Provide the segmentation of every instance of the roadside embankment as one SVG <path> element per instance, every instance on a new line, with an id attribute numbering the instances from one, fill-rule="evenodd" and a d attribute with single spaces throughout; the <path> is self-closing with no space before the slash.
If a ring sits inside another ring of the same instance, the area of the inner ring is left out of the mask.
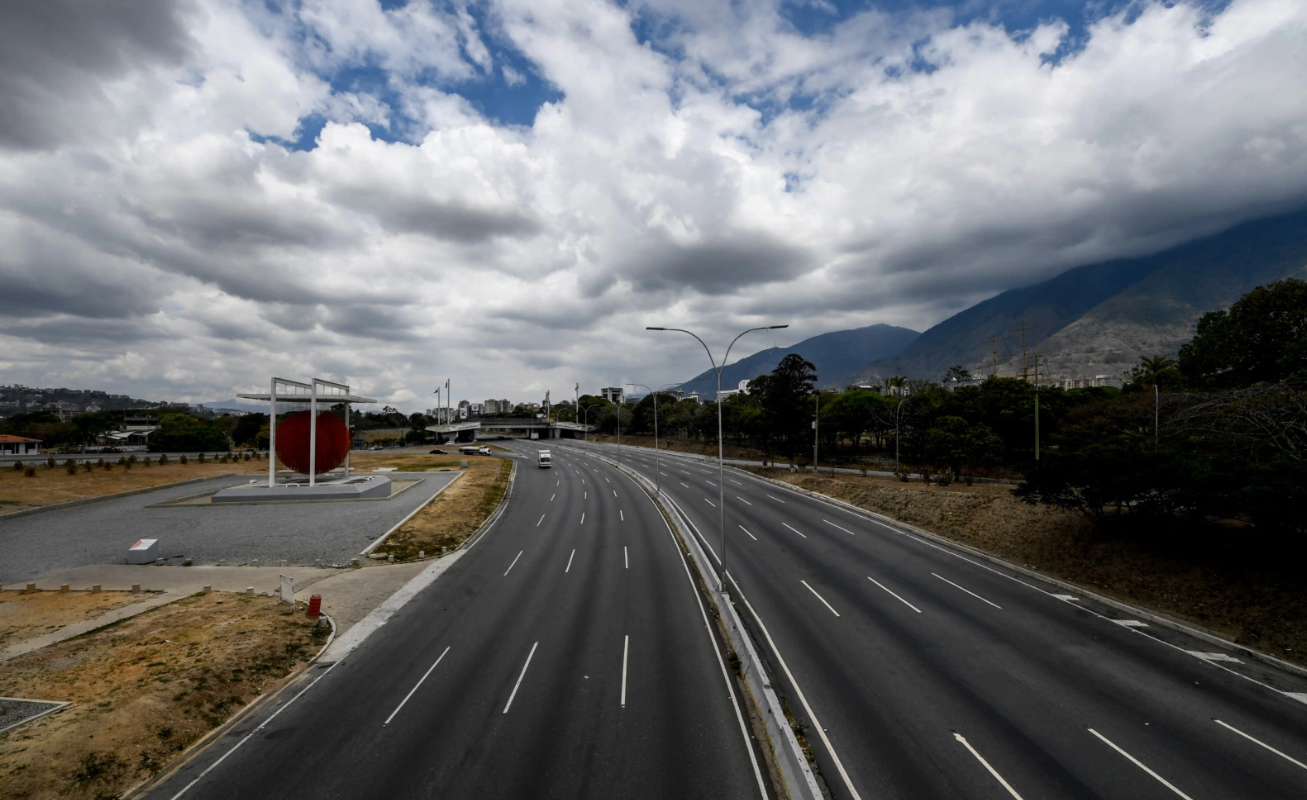
<path id="1" fill-rule="evenodd" d="M 992 554 L 1010 562 L 1206 628 L 1247 647 L 1299 664 L 1307 664 L 1307 579 L 1274 543 L 1262 542 L 1240 529 L 1182 539 L 1175 536 L 1106 535 L 1096 532 L 1083 517 L 1073 512 L 1023 503 L 1011 495 L 1009 488 L 992 484 L 938 486 L 892 479 L 787 473 L 783 470 L 751 468 L 752 472 L 817 492 Z"/>

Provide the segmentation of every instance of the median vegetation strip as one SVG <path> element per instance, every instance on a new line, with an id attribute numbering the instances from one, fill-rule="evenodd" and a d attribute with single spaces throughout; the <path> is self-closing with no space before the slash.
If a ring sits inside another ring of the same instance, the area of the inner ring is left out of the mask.
<path id="1" fill-rule="evenodd" d="M 989 484 L 942 486 L 884 478 L 795 474 L 780 470 L 752 469 L 759 474 L 814 491 L 993 554 L 1012 563 L 1208 628 L 1243 645 L 1298 664 L 1307 664 L 1307 580 L 1276 544 L 1248 536 L 1239 526 L 1180 534 L 1165 529 L 1147 537 L 1132 529 L 1097 529 L 1076 511 L 1020 502 L 1007 487 Z"/>
<path id="2" fill-rule="evenodd" d="M 89 634 L 52 645 L 0 665 L 0 696 L 72 701 L 68 708 L 0 736 L 0 783 L 7 798 L 111 798 L 161 770 L 189 746 L 261 694 L 272 691 L 319 650 L 328 632 L 273 598 L 213 593 L 187 598 Z M 76 595 L 54 594 L 73 603 Z M 65 612 L 51 610 L 52 621 Z"/>
<path id="3" fill-rule="evenodd" d="M 429 556 L 438 555 L 443 547 L 452 550 L 473 534 L 494 511 L 506 492 L 512 462 L 506 459 L 486 456 L 441 456 L 397 454 L 384 457 L 375 456 L 379 466 L 393 466 L 400 470 L 417 472 L 458 466 L 460 460 L 469 463 L 464 477 L 453 484 L 391 536 L 377 550 L 377 554 L 394 555 L 396 560 L 415 560 L 421 552 Z"/>

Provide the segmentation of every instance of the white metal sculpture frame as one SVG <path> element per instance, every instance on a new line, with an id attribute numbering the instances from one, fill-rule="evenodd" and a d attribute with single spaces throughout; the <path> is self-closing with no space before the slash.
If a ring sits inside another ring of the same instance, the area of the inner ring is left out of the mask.
<path id="1" fill-rule="evenodd" d="M 309 384 L 284 378 L 272 377 L 268 397 L 269 404 L 269 469 L 268 484 L 269 488 L 275 487 L 276 463 L 276 440 L 278 391 L 280 386 L 282 402 L 309 402 L 310 416 L 309 487 L 316 485 L 316 437 L 317 405 L 319 398 L 329 402 L 343 403 L 345 407 L 346 427 L 349 432 L 350 403 L 376 403 L 370 398 L 352 396 L 349 385 L 335 383 L 314 377 Z M 260 395 L 241 394 L 237 397 L 259 400 L 265 399 Z M 349 450 L 348 449 L 344 465 L 345 477 L 349 475 Z M 352 432 L 350 435 L 350 449 L 352 449 Z M 319 388 L 326 390 L 320 393 Z"/>

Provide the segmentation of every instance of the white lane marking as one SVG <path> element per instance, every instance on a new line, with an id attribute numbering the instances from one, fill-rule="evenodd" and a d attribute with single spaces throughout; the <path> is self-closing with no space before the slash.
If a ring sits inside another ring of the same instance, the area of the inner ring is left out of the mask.
<path id="1" fill-rule="evenodd" d="M 1073 595 L 1063 594 L 1052 594 L 1051 596 L 1055 598 L 1061 600 L 1065 602 L 1079 602 L 1081 599 Z"/>
<path id="2" fill-rule="evenodd" d="M 1117 624 L 1129 628 L 1142 628 L 1149 627 L 1148 624 L 1138 620 L 1122 619 L 1124 620 L 1112 620 Z"/>
<path id="3" fill-rule="evenodd" d="M 756 536 L 751 533 L 741 525 L 738 525 L 739 528 L 756 541 L 758 541 Z"/>
<path id="4" fill-rule="evenodd" d="M 955 732 L 954 735 L 957 740 L 964 745 L 967 749 L 1008 792 L 1011 796 L 1017 800 L 1022 800 L 1021 796 L 1012 787 L 970 744 L 964 737 Z"/>
<path id="5" fill-rule="evenodd" d="M 551 498 L 550 502 L 553 502 L 556 496 L 556 493 L 552 494 L 551 493 Z"/>
<path id="6" fill-rule="evenodd" d="M 613 494 L 615 498 L 617 497 L 617 493 L 614 489 L 613 491 Z"/>
<path id="7" fill-rule="evenodd" d="M 660 471 L 659 471 L 661 475 L 667 476 L 668 474 L 668 473 Z"/>
<path id="8" fill-rule="evenodd" d="M 1177 795 L 1188 800 L 1193 800 L 1189 796 L 1177 788 L 1141 762 L 1092 728 L 1088 728 L 1089 732 L 1111 747 L 1165 786 Z"/>
<path id="9" fill-rule="evenodd" d="M 727 571 L 727 576 L 736 589 L 736 594 L 743 602 L 757 622 L 777 660 L 794 690 L 815 730 L 826 748 L 850 795 L 856 800 L 861 800 L 860 795 L 855 788 L 849 775 L 843 765 L 820 722 L 786 663 L 765 625 L 756 611 L 751 605 L 732 575 Z"/>
<path id="10" fill-rule="evenodd" d="M 450 650 L 448 645 L 442 653 L 420 679 L 386 720 L 383 724 L 383 727 L 390 722 L 408 701 Z"/>
<path id="11" fill-rule="evenodd" d="M 1244 663 L 1239 659 L 1228 655 L 1228 654 L 1216 652 L 1186 651 L 1191 655 L 1205 661 L 1217 661 L 1229 663 Z"/>
<path id="12" fill-rule="evenodd" d="M 508 576 L 507 575 L 520 558 L 524 551 L 520 551 L 508 568 L 504 574 L 504 576 Z"/>
<path id="13" fill-rule="evenodd" d="M 829 525 L 852 535 L 856 535 L 854 532 L 827 520 L 823 519 L 822 521 Z"/>
<path id="14" fill-rule="evenodd" d="M 836 617 L 840 617 L 839 613 L 812 588 L 805 580 L 801 580 L 801 583 L 829 609 Z"/>
<path id="15" fill-rule="evenodd" d="M 1275 748 L 1228 724 L 1218 719 L 1213 719 L 1213 721 L 1231 731 L 1236 733 L 1300 767 L 1307 770 L 1307 764 L 1297 760 Z"/>
<path id="16" fill-rule="evenodd" d="M 782 500 L 769 494 L 766 494 L 766 496 L 774 500 L 783 504 L 786 502 Z"/>
<path id="17" fill-rule="evenodd" d="M 256 728 L 248 733 L 235 745 L 171 798 L 171 800 L 177 800 L 215 768 L 257 733 L 265 728 L 270 722 L 324 678 L 341 662 L 337 661 L 329 667 L 308 686 L 297 694 Z"/>
<path id="18" fill-rule="evenodd" d="M 619 511 L 620 520 L 624 522 L 624 512 L 620 508 Z"/>
<path id="19" fill-rule="evenodd" d="M 561 478 L 557 479 L 556 480 L 556 486 L 560 485 L 561 481 Z"/>
<path id="20" fill-rule="evenodd" d="M 517 692 L 524 677 L 538 645 L 538 641 L 534 643 L 522 670 L 502 713 L 507 714 Z"/>
<path id="21" fill-rule="evenodd" d="M 605 475 L 605 481 L 611 483 L 611 482 Z"/>
<path id="22" fill-rule="evenodd" d="M 582 480 L 583 486 L 586 482 L 584 478 L 583 477 Z"/>
<path id="23" fill-rule="evenodd" d="M 565 569 L 565 574 L 569 573 L 572 562 L 575 555 L 576 550 L 574 548 L 571 552 L 567 565 Z"/>
<path id="24" fill-rule="evenodd" d="M 621 707 L 625 708 L 626 700 L 627 672 L 629 649 L 629 635 L 625 635 L 624 640 L 621 692 Z"/>
<path id="25" fill-rule="evenodd" d="M 737 481 L 736 481 L 733 479 L 727 479 L 729 480 L 737 485 L 743 486 L 744 485 Z"/>
<path id="26" fill-rule="evenodd" d="M 738 496 L 737 495 L 737 500 L 746 504 L 747 505 L 752 506 L 752 504 L 746 500 Z"/>
<path id="27" fill-rule="evenodd" d="M 624 564 L 626 569 L 629 569 L 629 554 L 627 546 L 623 546 L 624 556 Z"/>
<path id="28" fill-rule="evenodd" d="M 545 515 L 543 514 L 538 522 L 536 527 L 539 527 L 545 517 Z"/>
<path id="29" fill-rule="evenodd" d="M 683 482 L 680 482 L 680 486 L 681 485 L 686 488 L 690 488 L 688 485 Z"/>
<path id="30" fill-rule="evenodd" d="M 1298 701 L 1307 704 L 1307 693 L 1289 692 L 1280 692 L 1290 698 Z M 1263 683 L 1258 685 L 1264 685 Z"/>
<path id="31" fill-rule="evenodd" d="M 961 586 L 932 572 L 930 574 L 964 592 L 992 606 L 1001 610 L 1002 607 L 968 590 Z"/>
<path id="32" fill-rule="evenodd" d="M 921 610 L 916 607 L 879 582 L 869 576 L 867 579 L 906 605 L 910 608 L 918 613 L 922 613 Z"/>
<path id="33" fill-rule="evenodd" d="M 716 484 L 710 480 L 706 480 L 707 483 L 712 486 L 716 487 L 718 485 Z"/>
<path id="34" fill-rule="evenodd" d="M 707 502 L 707 503 L 715 508 L 718 507 L 712 501 L 707 499 L 708 498 L 704 498 L 705 502 Z"/>
<path id="35" fill-rule="evenodd" d="M 806 539 L 807 537 L 796 529 L 786 523 L 782 523 L 784 527 L 788 528 L 797 534 Z"/>
<path id="36" fill-rule="evenodd" d="M 580 524 L 582 525 L 584 524 L 585 516 L 585 512 L 583 512 L 581 516 L 581 519 Z"/>

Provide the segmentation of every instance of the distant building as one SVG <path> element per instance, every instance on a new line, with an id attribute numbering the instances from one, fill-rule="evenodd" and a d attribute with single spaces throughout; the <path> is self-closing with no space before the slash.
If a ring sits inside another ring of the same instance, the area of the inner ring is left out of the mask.
<path id="1" fill-rule="evenodd" d="M 41 453 L 40 440 L 5 434 L 0 434 L 0 455 L 37 455 Z"/>
<path id="2" fill-rule="evenodd" d="M 1123 385 L 1123 380 L 1120 376 L 1106 375 L 1099 374 L 1091 378 L 1065 378 L 1060 381 L 1061 388 L 1068 390 L 1072 389 L 1110 387 L 1120 389 Z M 1043 379 L 1040 384 L 1043 385 Z"/>
<path id="3" fill-rule="evenodd" d="M 483 413 L 487 415 L 492 415 L 501 413 L 499 400 L 492 398 L 483 402 Z"/>
<path id="4" fill-rule="evenodd" d="M 621 387 L 606 387 L 601 389 L 601 394 L 603 398 L 609 402 L 617 404 L 621 404 L 624 399 L 624 389 Z"/>

